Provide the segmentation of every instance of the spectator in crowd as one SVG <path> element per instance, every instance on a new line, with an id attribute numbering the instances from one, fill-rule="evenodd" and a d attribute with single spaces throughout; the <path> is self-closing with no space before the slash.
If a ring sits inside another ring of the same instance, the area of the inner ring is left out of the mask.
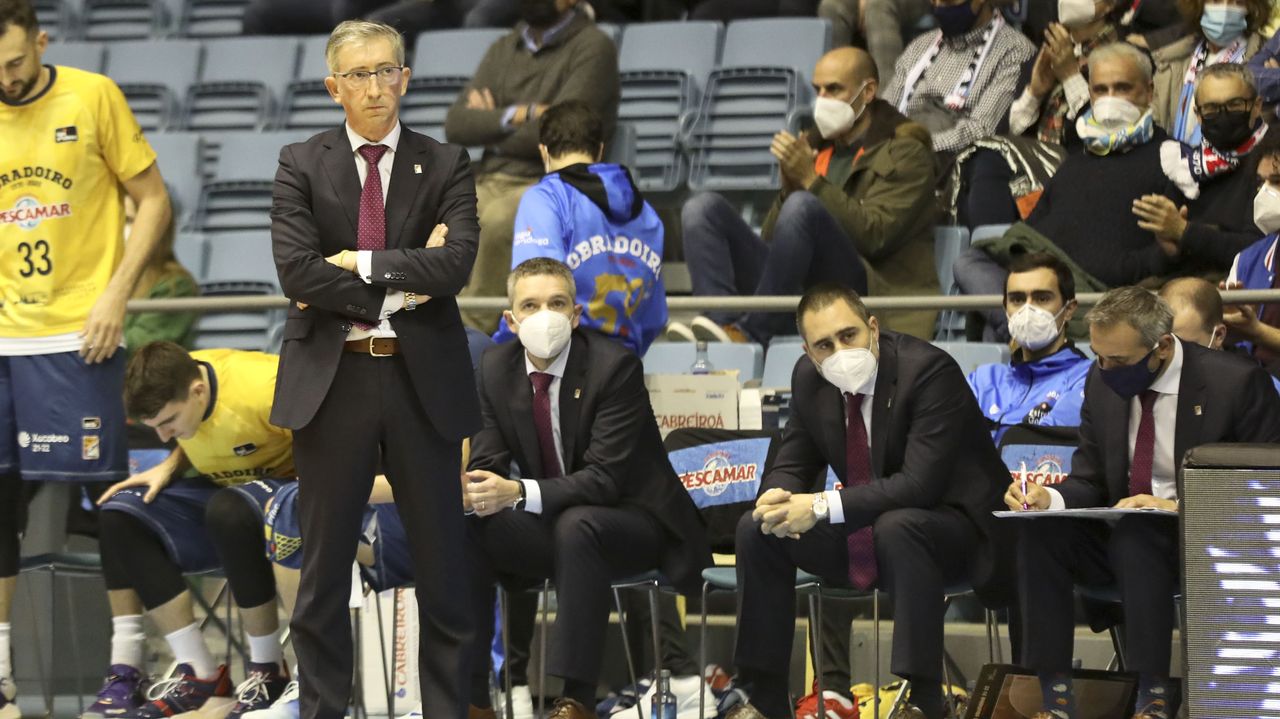
<path id="1" fill-rule="evenodd" d="M 503 282 L 511 265 L 514 219 L 522 195 L 545 171 L 538 148 L 540 119 L 549 106 L 569 100 L 585 101 L 602 118 L 605 143 L 612 139 L 620 91 L 615 45 L 579 7 L 579 0 L 530 0 L 521 3 L 521 20 L 512 33 L 493 42 L 467 87 L 463 89 L 446 115 L 445 132 L 449 142 L 485 149 L 476 174 L 476 189 L 481 232 L 480 247 L 464 296 L 502 296 Z M 463 313 L 469 324 L 488 333 L 496 330 L 498 313 Z"/>
<path id="2" fill-rule="evenodd" d="M 757 236 L 724 197 L 708 193 L 691 198 L 682 210 L 684 248 L 696 295 L 795 295 L 819 281 L 838 281 L 873 295 L 937 294 L 938 286 L 933 262 L 934 174 L 928 133 L 880 98 L 875 64 L 862 49 L 840 48 L 825 54 L 814 68 L 816 130 L 798 138 L 783 130 L 775 136 L 770 151 L 779 163 L 783 185 Z M 717 313 L 695 319 L 691 328 L 674 323 L 668 331 L 676 338 L 767 342 L 774 335 L 791 331 L 787 316 L 775 313 Z M 935 311 L 901 311 L 888 313 L 885 320 L 893 329 L 924 338 L 934 334 Z"/>
<path id="3" fill-rule="evenodd" d="M 7 439 L 0 450 L 0 719 L 17 719 L 20 715 L 13 678 L 10 613 L 18 576 L 24 509 L 24 481 L 110 482 L 127 477 L 126 417 L 121 399 L 126 359 L 121 347 L 127 302 L 171 217 L 170 201 L 154 154 L 119 88 L 109 78 L 70 67 L 47 65 L 42 62 L 49 41 L 29 0 L 0 0 L 0 127 L 4 128 L 0 151 L 0 239 L 7 259 L 0 267 L 0 285 L 5 289 L 0 327 L 0 431 Z M 124 243 L 122 198 L 133 197 L 138 207 L 130 242 Z M 75 438 L 61 443 L 15 442 L 19 431 Z"/>
<path id="4" fill-rule="evenodd" d="M 832 22 L 833 45 L 837 47 L 852 45 L 864 38 L 866 49 L 880 70 L 881 82 L 886 86 L 892 83 L 896 64 L 903 51 L 906 40 L 923 19 L 930 16 L 931 4 L 929 0 L 821 0 L 816 13 Z"/>
<path id="5" fill-rule="evenodd" d="M 1154 52 L 1155 70 L 1152 110 L 1156 124 L 1167 131 L 1172 138 L 1187 145 L 1198 146 L 1202 139 L 1200 126 L 1201 118 L 1195 111 L 1195 89 L 1200 73 L 1210 66 L 1220 63 L 1244 63 L 1261 49 L 1266 39 L 1258 31 L 1269 22 L 1272 11 L 1271 0 L 1232 0 L 1220 3 L 1203 0 L 1185 0 L 1180 6 L 1189 35 Z"/>
<path id="6" fill-rule="evenodd" d="M 1256 80 L 1258 92 L 1264 104 L 1269 110 L 1280 103 L 1280 30 L 1270 38 L 1262 48 L 1249 59 L 1248 66 Z"/>
<path id="7" fill-rule="evenodd" d="M 343 21 L 364 18 L 386 23 L 396 27 L 411 37 L 421 30 L 457 27 L 508 27 L 516 22 L 519 12 L 519 0 L 250 0 L 245 9 L 243 29 L 246 35 L 278 34 L 283 35 L 324 34 Z"/>
<path id="8" fill-rule="evenodd" d="M 728 23 L 734 20 L 763 17 L 796 16 L 814 16 L 819 4 L 817 0 L 691 0 L 688 19 L 693 20 L 709 20 Z"/>
<path id="9" fill-rule="evenodd" d="M 210 699 L 240 696 L 229 717 L 236 719 L 246 712 L 266 708 L 281 695 L 290 678 L 281 647 L 275 588 L 261 530 L 266 500 L 295 479 L 291 433 L 269 423 L 278 359 L 270 354 L 232 350 L 204 350 L 192 353 L 173 343 L 161 341 L 140 348 L 129 362 L 123 397 L 130 414 L 155 431 L 163 443 L 176 438 L 178 446 L 159 464 L 110 487 L 99 499 L 103 571 L 113 613 L 112 659 L 107 679 L 89 713 L 97 716 L 157 719 L 201 709 Z M 247 679 L 233 696 L 227 665 L 219 665 L 207 645 L 193 614 L 192 597 L 182 574 L 217 569 L 225 573 L 241 615 L 249 647 Z M 146 681 L 140 602 L 165 638 L 178 666 L 178 677 L 148 703 L 140 695 Z"/>
<path id="10" fill-rule="evenodd" d="M 1159 295 L 1170 307 L 1172 314 L 1172 333 L 1180 340 L 1215 350 L 1223 349 L 1227 331 L 1223 318 L 1223 302 L 1219 290 L 1213 283 L 1198 277 L 1185 277 L 1173 279 L 1160 288 Z"/>
<path id="11" fill-rule="evenodd" d="M 512 254 L 512 269 L 528 259 L 542 256 L 567 264 L 573 271 L 578 292 L 575 303 L 583 307 L 582 325 L 615 338 L 641 356 L 667 323 L 666 293 L 662 275 L 664 228 L 659 216 L 636 187 L 627 168 L 600 161 L 603 153 L 603 124 L 599 115 L 585 102 L 572 100 L 551 107 L 540 121 L 539 148 L 547 174 L 523 195 L 516 213 Z M 495 340 L 506 341 L 515 336 L 503 321 Z"/>
<path id="12" fill-rule="evenodd" d="M 982 365 L 969 374 L 968 381 L 982 410 L 992 426 L 994 439 L 997 443 L 1007 427 L 1020 424 L 1075 427 L 1079 425 L 1084 382 L 1092 361 L 1078 350 L 1067 337 L 1065 328 L 1076 312 L 1074 280 L 1069 267 L 1055 256 L 1047 253 L 1031 253 L 1017 256 L 1011 261 L 1004 296 L 1004 308 L 1015 347 L 1012 363 Z"/>
<path id="13" fill-rule="evenodd" d="M 1183 23 L 1177 7 L 1177 0 L 1124 0 L 1125 11 L 1119 18 L 1121 38 L 1141 47 L 1155 49 L 1179 38 L 1183 31 Z M 1062 22 L 1061 18 L 1083 9 L 1077 0 L 1073 4 L 1070 0 L 1065 3 L 1060 1 L 1025 3 L 1026 19 L 1022 26 L 1023 31 L 1033 38 L 1042 37 L 1051 23 Z M 1064 4 L 1072 7 L 1063 10 Z"/>
<path id="14" fill-rule="evenodd" d="M 1017 523 L 1021 533 L 1016 548 L 1024 637 L 1023 664 L 1039 674 L 1045 713 L 1063 719 L 1078 717 L 1071 677 L 1075 611 L 1073 585 L 1118 586 L 1125 617 L 1126 668 L 1138 675 L 1138 695 L 1133 715 L 1146 719 L 1169 719 L 1176 714 L 1169 675 L 1175 594 L 1181 567 L 1176 513 L 1179 508 L 1176 469 L 1185 453 L 1197 445 L 1218 442 L 1280 442 L 1280 400 L 1265 373 L 1248 361 L 1175 338 L 1172 311 L 1164 301 L 1139 287 L 1110 290 L 1088 314 L 1091 342 L 1099 360 L 1088 379 L 1079 442 L 1068 479 L 1052 487 L 1028 484 L 1025 495 L 1016 481 L 1010 484 L 1004 500 L 1010 510 L 1095 507 L 1164 509 L 1168 514 L 1127 515 L 1115 523 L 1066 518 L 1041 518 Z"/>
<path id="15" fill-rule="evenodd" d="M 972 246 L 960 254 L 953 266 L 957 283 L 965 294 L 998 294 L 1004 291 L 1007 270 L 1001 265 L 1019 251 L 1047 251 L 1055 254 L 1072 269 L 1077 290 L 1097 291 L 1166 274 L 1175 261 L 1150 231 L 1140 226 L 1135 209 L 1153 194 L 1180 201 L 1183 197 L 1161 167 L 1161 143 L 1168 136 L 1153 123 L 1149 107 L 1151 95 L 1151 64 L 1145 52 L 1127 43 L 1114 43 L 1095 49 L 1088 58 L 1091 106 L 1076 122 L 1076 129 L 1087 151 L 1069 156 L 1057 171 L 1025 223 L 1016 224 L 1001 238 Z M 991 339 L 1007 338 L 1006 316 L 1002 310 L 983 312 Z"/>
<path id="16" fill-rule="evenodd" d="M 1022 64 L 1034 56 L 1035 48 L 1023 34 L 1008 24 L 999 10 L 1008 0 L 932 0 L 932 11 L 940 28 L 921 35 L 910 43 L 897 61 L 891 82 L 887 84 L 883 97 L 905 115 L 925 126 L 932 134 L 934 150 L 949 157 L 979 139 L 993 133 L 1009 110 Z"/>
<path id="17" fill-rule="evenodd" d="M 564 264 L 545 258 L 533 258 L 513 269 L 508 282 L 511 307 L 505 320 L 518 330 L 519 342 L 496 346 L 482 357 L 479 379 L 484 427 L 473 439 L 466 494 L 477 515 L 468 520 L 469 537 L 466 549 L 476 626 L 472 655 L 471 705 L 482 708 L 490 706 L 487 674 L 495 580 L 515 588 L 552 578 L 560 605 L 549 646 L 547 671 L 565 681 L 562 696 L 550 714 L 553 719 L 586 719 L 592 716 L 608 618 L 610 581 L 657 568 L 683 593 L 693 595 L 701 588 L 701 570 L 712 563 L 704 527 L 691 499 L 668 463 L 649 402 L 639 358 L 619 344 L 578 327 L 573 273 Z M 695 673 L 677 692 L 681 706 L 697 705 L 706 683 Z"/>
<path id="18" fill-rule="evenodd" d="M 955 362 L 944 351 L 916 338 L 881 329 L 855 292 L 844 286 L 824 284 L 808 289 L 798 307 L 796 321 L 807 351 L 794 369 L 792 415 L 770 471 L 763 479 L 754 511 L 740 520 L 735 541 L 740 594 L 735 657 L 739 683 L 750 703 L 729 713 L 729 719 L 792 716 L 787 692 L 792 640 L 796 568 L 815 573 L 829 586 L 887 590 L 895 618 L 891 670 L 911 682 L 911 702 L 929 719 L 942 718 L 943 590 L 946 585 L 970 580 L 984 598 L 995 598 L 1001 588 L 992 515 L 1007 473 L 987 433 L 982 415 Z M 833 467 L 844 489 L 821 492 L 827 466 Z M 833 688 L 846 693 L 848 682 Z"/>
<path id="19" fill-rule="evenodd" d="M 163 299 L 198 296 L 200 291 L 197 281 L 177 259 L 174 253 L 175 231 L 172 219 L 158 241 L 136 285 L 132 299 Z M 193 312 L 134 312 L 126 315 L 124 323 L 125 348 L 130 355 L 139 348 L 153 341 L 168 340 L 188 349 L 193 347 L 199 315 Z M 126 196 L 125 205 L 126 221 L 125 232 L 127 242 L 137 205 Z"/>
<path id="20" fill-rule="evenodd" d="M 1236 255 L 1223 289 L 1280 289 L 1277 268 L 1277 238 L 1280 234 L 1280 133 L 1274 133 L 1263 140 L 1258 150 L 1259 158 L 1257 169 L 1259 188 L 1254 200 L 1253 216 L 1255 223 L 1265 236 Z M 1259 305 L 1232 305 L 1224 309 L 1224 319 L 1234 338 L 1241 340 L 1240 349 L 1249 353 L 1274 376 L 1280 376 L 1280 303 L 1266 303 Z"/>

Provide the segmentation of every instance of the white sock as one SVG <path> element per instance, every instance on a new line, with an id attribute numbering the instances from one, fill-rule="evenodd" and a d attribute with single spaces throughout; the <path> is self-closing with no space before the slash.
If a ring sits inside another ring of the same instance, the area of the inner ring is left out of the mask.
<path id="1" fill-rule="evenodd" d="M 283 649 L 280 642 L 280 631 L 278 628 L 275 632 L 262 636 L 247 635 L 247 639 L 249 646 L 250 661 L 254 663 L 268 664 L 273 663 L 282 668 L 283 662 Z"/>
<path id="2" fill-rule="evenodd" d="M 143 619 L 141 615 L 125 615 L 112 617 L 111 665 L 122 664 L 139 670 L 143 669 L 143 661 L 145 638 L 143 627 Z"/>
<path id="3" fill-rule="evenodd" d="M 199 627 L 195 622 L 165 636 L 177 663 L 190 665 L 195 676 L 201 679 L 212 679 L 218 670 L 218 666 L 207 646 Z"/>
<path id="4" fill-rule="evenodd" d="M 11 624 L 8 622 L 0 622 L 0 678 L 12 678 L 11 653 L 10 641 L 11 631 Z"/>

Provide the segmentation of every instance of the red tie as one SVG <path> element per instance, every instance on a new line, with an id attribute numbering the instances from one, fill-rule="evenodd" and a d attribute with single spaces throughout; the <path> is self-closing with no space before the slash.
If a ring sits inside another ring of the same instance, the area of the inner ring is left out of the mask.
<path id="1" fill-rule="evenodd" d="M 534 372 L 529 375 L 534 389 L 533 402 L 533 413 L 543 470 L 543 478 L 554 478 L 563 476 L 560 458 L 556 449 L 552 425 L 549 388 L 555 377 L 549 373 Z"/>
<path id="2" fill-rule="evenodd" d="M 378 166 L 378 162 L 389 148 L 384 145 L 365 144 L 358 149 L 358 153 L 368 162 L 368 170 L 361 194 L 357 227 L 357 251 L 385 250 L 385 212 L 382 183 Z M 361 322 L 355 322 L 358 327 L 365 330 L 371 329 L 377 325 Z"/>
<path id="3" fill-rule="evenodd" d="M 846 435 L 846 475 L 845 486 L 853 487 L 870 483 L 871 473 L 868 438 L 861 410 L 865 395 L 845 393 L 847 418 Z M 867 590 L 875 584 L 878 574 L 872 530 L 868 525 L 853 532 L 847 536 L 849 567 L 848 576 L 854 587 L 860 590 Z"/>
<path id="4" fill-rule="evenodd" d="M 1139 397 L 1142 413 L 1140 419 L 1130 466 L 1129 485 L 1129 495 L 1152 494 L 1152 479 L 1155 436 L 1155 423 L 1153 413 L 1153 405 L 1159 393 L 1153 390 L 1144 390 Z"/>

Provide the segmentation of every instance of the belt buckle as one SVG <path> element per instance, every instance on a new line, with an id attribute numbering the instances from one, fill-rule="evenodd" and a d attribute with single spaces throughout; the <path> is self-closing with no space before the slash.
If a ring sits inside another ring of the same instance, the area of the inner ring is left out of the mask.
<path id="1" fill-rule="evenodd" d="M 369 339 L 369 355 L 372 357 L 387 357 L 394 356 L 394 352 L 384 353 L 379 353 L 374 350 L 377 338 L 371 337 Z"/>

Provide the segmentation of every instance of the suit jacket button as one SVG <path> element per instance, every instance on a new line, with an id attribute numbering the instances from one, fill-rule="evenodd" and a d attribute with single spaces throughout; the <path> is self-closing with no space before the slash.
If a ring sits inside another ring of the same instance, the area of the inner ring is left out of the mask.
<path id="1" fill-rule="evenodd" d="M 346 309 L 351 312 L 357 312 L 359 311 L 357 307 L 353 305 L 350 304 L 346 306 Z"/>
<path id="2" fill-rule="evenodd" d="M 384 273 L 384 279 L 392 279 L 393 277 L 393 273 L 387 272 L 388 273 Z"/>
<path id="3" fill-rule="evenodd" d="M 350 333 L 352 326 L 350 323 L 342 323 L 340 326 L 340 330 L 345 333 Z"/>

